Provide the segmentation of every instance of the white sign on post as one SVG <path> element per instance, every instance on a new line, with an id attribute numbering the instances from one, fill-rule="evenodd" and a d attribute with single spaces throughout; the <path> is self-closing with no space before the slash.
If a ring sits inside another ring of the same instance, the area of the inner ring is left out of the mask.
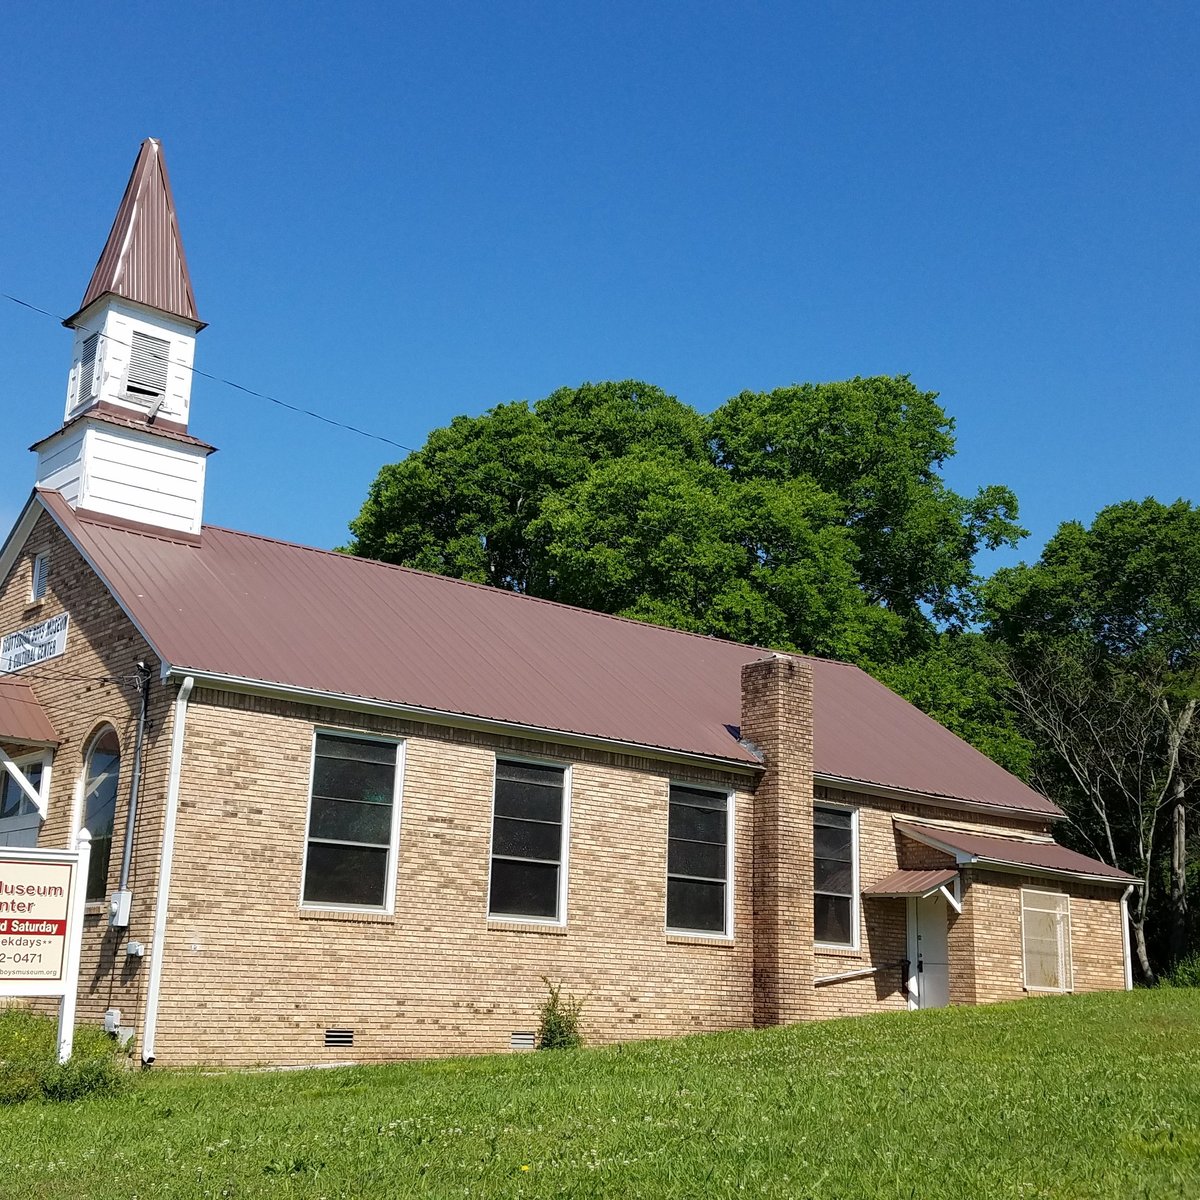
<path id="1" fill-rule="evenodd" d="M 0 997 L 57 996 L 60 1000 L 58 1051 L 60 1062 L 71 1055 L 91 835 L 81 830 L 76 851 L 6 848 L 0 851 Z"/>

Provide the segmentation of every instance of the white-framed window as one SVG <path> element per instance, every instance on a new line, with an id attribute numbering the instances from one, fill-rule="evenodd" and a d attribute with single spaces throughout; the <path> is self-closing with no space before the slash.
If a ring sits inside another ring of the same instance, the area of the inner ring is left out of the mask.
<path id="1" fill-rule="evenodd" d="M 732 933 L 733 801 L 730 791 L 700 788 L 689 784 L 672 783 L 669 789 L 666 926 L 668 933 L 728 936 Z"/>
<path id="2" fill-rule="evenodd" d="M 823 946 L 858 949 L 859 940 L 858 857 L 858 814 L 855 809 L 821 804 L 813 808 L 814 923 L 814 942 Z"/>
<path id="3" fill-rule="evenodd" d="M 404 742 L 354 733 L 320 730 L 315 732 L 301 899 L 305 907 L 392 911 L 394 904 Z"/>
<path id="4" fill-rule="evenodd" d="M 0 768 L 0 846 L 35 848 L 37 845 L 41 824 L 41 817 L 38 810 L 7 770 Z M 15 763 L 35 789 L 40 788 L 42 777 L 42 759 L 38 757 L 16 758 Z"/>
<path id="5" fill-rule="evenodd" d="M 1069 894 L 1021 888 L 1021 909 L 1024 985 L 1028 991 L 1066 992 L 1073 988 L 1070 907 Z"/>
<path id="6" fill-rule="evenodd" d="M 30 602 L 35 602 L 42 599 L 46 593 L 48 584 L 49 566 L 49 553 L 42 552 L 35 555 L 31 564 Z"/>
<path id="7" fill-rule="evenodd" d="M 82 825 L 91 835 L 91 850 L 86 895 L 87 900 L 103 900 L 106 895 L 120 776 L 120 744 L 115 729 L 106 725 L 96 733 L 90 743 L 85 759 L 83 792 Z"/>
<path id="8" fill-rule="evenodd" d="M 565 923 L 570 769 L 566 765 L 511 758 L 496 759 L 489 883 L 488 915 L 495 918 Z"/>

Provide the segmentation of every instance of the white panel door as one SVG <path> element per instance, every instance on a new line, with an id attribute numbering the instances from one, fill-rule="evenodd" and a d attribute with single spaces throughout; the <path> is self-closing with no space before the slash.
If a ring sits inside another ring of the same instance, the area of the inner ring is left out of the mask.
<path id="1" fill-rule="evenodd" d="M 932 896 L 917 899 L 915 903 L 915 930 L 917 994 L 918 1008 L 945 1007 L 949 1002 L 948 957 L 948 912 L 945 897 L 939 892 Z"/>

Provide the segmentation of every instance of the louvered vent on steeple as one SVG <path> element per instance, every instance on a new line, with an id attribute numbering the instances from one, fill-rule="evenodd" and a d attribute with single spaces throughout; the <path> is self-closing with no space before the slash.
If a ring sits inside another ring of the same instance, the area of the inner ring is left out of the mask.
<path id="1" fill-rule="evenodd" d="M 151 336 L 139 330 L 133 330 L 132 334 L 127 385 L 126 389 L 131 398 L 149 401 L 163 397 L 166 390 L 170 344 L 168 340 Z"/>
<path id="2" fill-rule="evenodd" d="M 99 333 L 92 333 L 84 341 L 77 379 L 77 385 L 74 400 L 75 405 L 83 404 L 91 400 L 95 393 L 95 368 Z"/>

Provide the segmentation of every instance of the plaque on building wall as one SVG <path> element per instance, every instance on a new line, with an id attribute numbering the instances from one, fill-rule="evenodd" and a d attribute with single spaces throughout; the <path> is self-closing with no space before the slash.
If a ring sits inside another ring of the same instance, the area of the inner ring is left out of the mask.
<path id="1" fill-rule="evenodd" d="M 8 673 L 58 657 L 64 653 L 69 621 L 68 614 L 63 613 L 5 635 L 0 640 L 0 673 Z"/>

